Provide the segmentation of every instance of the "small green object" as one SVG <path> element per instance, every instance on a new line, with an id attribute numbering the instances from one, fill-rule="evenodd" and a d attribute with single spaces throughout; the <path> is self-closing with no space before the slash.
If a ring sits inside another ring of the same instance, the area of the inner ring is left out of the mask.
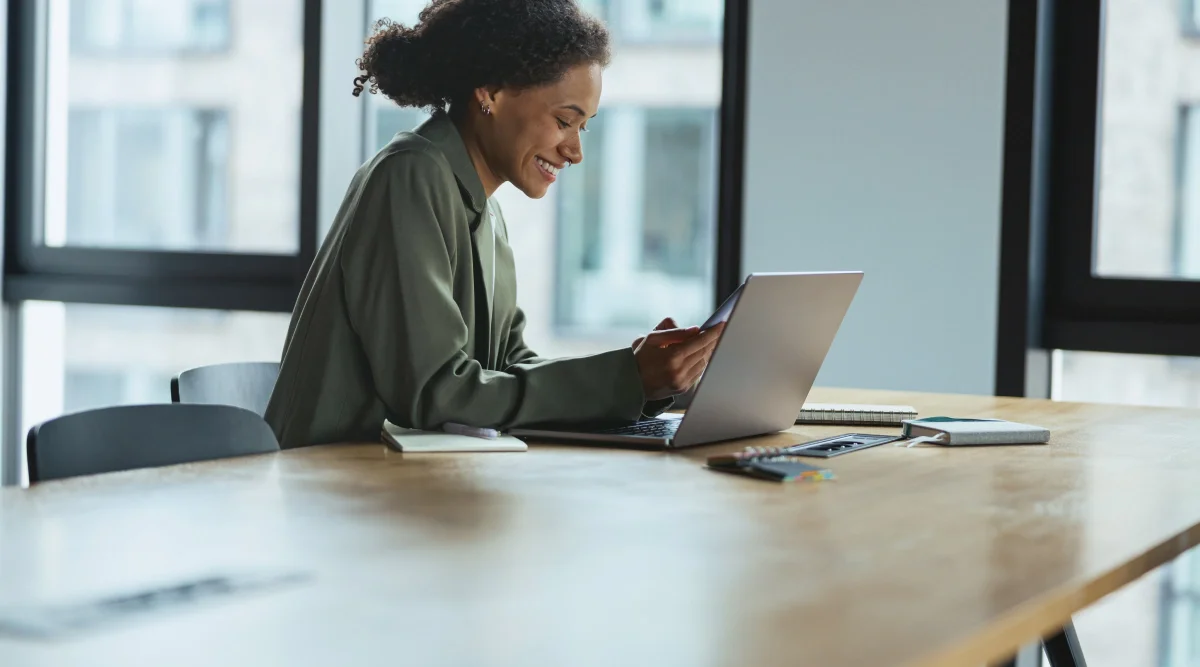
<path id="1" fill-rule="evenodd" d="M 935 416 L 920 419 L 908 420 L 909 423 L 905 423 L 902 428 L 902 436 L 905 438 L 912 438 L 912 433 L 911 425 L 916 424 L 941 423 L 956 422 L 992 422 L 998 420 L 992 419 L 958 418 L 942 416 Z"/>

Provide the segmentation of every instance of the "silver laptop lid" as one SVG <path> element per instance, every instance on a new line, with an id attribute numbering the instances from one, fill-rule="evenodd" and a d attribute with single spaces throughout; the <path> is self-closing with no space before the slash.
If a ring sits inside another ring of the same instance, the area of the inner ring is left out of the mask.
<path id="1" fill-rule="evenodd" d="M 831 273 L 774 273 L 752 274 L 745 283 L 720 340 L 671 446 L 681 447 L 781 431 L 794 424 L 862 280 L 863 272 L 839 272 Z"/>

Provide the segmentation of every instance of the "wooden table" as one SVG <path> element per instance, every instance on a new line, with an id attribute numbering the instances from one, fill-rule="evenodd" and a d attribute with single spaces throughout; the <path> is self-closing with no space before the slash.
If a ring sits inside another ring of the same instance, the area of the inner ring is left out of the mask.
<path id="1" fill-rule="evenodd" d="M 829 460 L 839 480 L 811 485 L 769 483 L 703 470 L 705 456 L 741 447 L 745 442 L 667 453 L 540 445 L 523 454 L 401 456 L 375 444 L 321 447 L 242 459 L 83 478 L 0 492 L 0 605 L 85 599 L 217 572 L 261 568 L 307 572 L 311 579 L 296 586 L 144 618 L 129 625 L 59 641 L 0 640 L 0 665 L 20 665 L 687 665 L 972 665 L 995 661 L 1069 621 L 1072 613 L 1200 543 L 1200 412 L 973 397 L 823 390 L 812 400 L 914 404 L 925 415 L 996 416 L 1048 426 L 1054 433 L 1051 446 L 956 449 L 879 447 Z M 835 427 L 800 427 L 761 442 L 783 444 L 844 431 Z"/>

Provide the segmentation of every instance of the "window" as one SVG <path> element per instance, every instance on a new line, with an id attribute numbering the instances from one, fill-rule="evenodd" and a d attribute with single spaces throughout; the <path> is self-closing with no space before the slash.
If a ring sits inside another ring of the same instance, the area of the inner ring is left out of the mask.
<path id="1" fill-rule="evenodd" d="M 645 156 L 643 172 L 647 184 L 643 205 L 642 270 L 711 281 L 710 260 L 714 227 L 716 113 L 710 109 L 648 109 L 645 113 Z"/>
<path id="2" fill-rule="evenodd" d="M 1153 14 L 1166 23 L 1177 9 L 1170 3 L 1146 3 L 1139 0 L 1108 0 L 1103 47 L 1102 96 L 1099 116 L 1100 132 L 1095 272 L 1098 276 L 1200 279 L 1187 240 L 1196 241 L 1200 228 L 1183 218 L 1189 199 L 1195 199 L 1195 186 L 1189 192 L 1187 179 L 1195 179 L 1200 157 L 1193 147 L 1200 141 L 1192 127 L 1194 116 L 1178 110 L 1200 101 L 1200 45 L 1185 39 L 1174 31 L 1157 32 Z"/>
<path id="3" fill-rule="evenodd" d="M 17 361 L 24 371 L 20 388 L 21 422 L 8 427 L 24 435 L 33 425 L 65 413 L 114 405 L 170 402 L 170 379 L 183 370 L 200 365 L 225 362 L 279 360 L 289 320 L 288 314 L 99 305 L 53 302 L 27 301 L 20 304 L 21 348 Z M 5 472 L 10 482 L 19 482 L 22 475 L 22 450 L 6 457 L 19 468 Z"/>
<path id="4" fill-rule="evenodd" d="M 607 0 L 604 15 L 614 30 L 616 38 L 621 41 L 638 42 L 663 42 L 680 41 L 719 42 L 721 35 L 724 4 L 721 0 Z"/>
<path id="5" fill-rule="evenodd" d="M 1010 70 L 1025 82 L 1014 89 L 1030 97 L 1029 110 L 1042 106 L 1030 119 L 1011 118 L 1010 128 L 1030 128 L 1029 170 L 1006 175 L 1005 194 L 1024 190 L 1026 199 L 1011 202 L 1012 215 L 1006 214 L 1006 234 L 1013 228 L 1007 220 L 1031 222 L 1025 245 L 1001 261 L 1007 270 L 1019 272 L 1001 283 L 1030 285 L 1031 302 L 1041 311 L 1032 315 L 1034 344 L 1049 349 L 1200 357 L 1200 325 L 1195 316 L 1195 304 L 1200 302 L 1200 223 L 1198 219 L 1200 144 L 1196 107 L 1200 102 L 1200 44 L 1165 26 L 1175 26 L 1180 4 L 1109 0 L 1104 3 L 1056 3 L 1046 49 L 1036 51 L 1036 39 L 1024 40 L 1034 66 Z M 1025 363 L 1015 358 L 1002 368 L 1023 368 Z M 1033 11 L 1020 13 L 1036 26 L 1038 16 Z M 1001 339 L 1021 339 L 1022 332 Z M 1005 161 L 1022 159 L 1009 153 Z M 1007 391 L 1021 391 L 1016 382 Z M 1026 329 L 1013 319 L 1014 329 Z"/>
<path id="6" fill-rule="evenodd" d="M 43 240 L 47 246 L 75 245 L 121 247 L 148 247 L 168 249 L 223 249 L 228 243 L 229 121 L 224 110 L 188 110 L 75 109 L 70 114 L 69 133 L 74 139 L 69 146 L 65 231 L 46 227 Z"/>
<path id="7" fill-rule="evenodd" d="M 22 355 L 25 378 L 22 389 L 23 429 L 62 413 L 111 405 L 170 402 L 170 379 L 186 368 L 218 362 L 279 360 L 290 316 L 286 314 L 96 305 L 28 301 L 22 305 L 23 346 Z"/>
<path id="8" fill-rule="evenodd" d="M 558 222 L 560 279 L 556 281 L 557 324 L 565 330 L 623 329 L 623 339 L 636 334 L 663 314 L 661 301 L 643 298 L 646 293 L 672 294 L 671 313 L 682 322 L 703 320 L 711 310 L 712 290 L 715 112 L 709 110 L 620 107 L 607 109 L 589 124 L 583 163 L 563 173 Z"/>
<path id="9" fill-rule="evenodd" d="M 19 418 L 5 421 L 0 483 L 18 481 L 23 428 L 66 411 L 123 403 L 169 401 L 169 378 L 189 366 L 242 359 L 278 359 L 297 291 L 316 250 L 318 78 L 321 63 L 313 46 L 321 39 L 318 2 L 303 0 L 37 0 L 9 4 L 7 151 L 4 282 L 4 300 L 16 305 L 11 323 L 22 344 L 5 359 L 6 386 L 19 387 Z"/>
<path id="10" fill-rule="evenodd" d="M 1185 34 L 1193 36 L 1200 36 L 1200 0 L 1185 0 L 1183 5 L 1184 9 L 1183 20 Z"/>
<path id="11" fill-rule="evenodd" d="M 517 263 L 521 305 L 528 315 L 526 335 L 532 347 L 544 356 L 586 353 L 627 344 L 669 314 L 682 323 L 704 321 L 715 302 L 718 109 L 721 97 L 721 33 L 724 4 L 721 0 L 590 0 L 581 6 L 607 21 L 614 37 L 614 62 L 606 72 L 600 112 L 583 136 L 584 161 L 565 170 L 545 198 L 534 202 L 507 185 L 495 194 L 505 213 Z M 366 158 L 402 130 L 410 130 L 428 117 L 422 110 L 400 109 L 382 95 L 367 95 Z M 368 23 L 384 16 L 409 25 L 414 21 L 425 0 L 373 0 Z"/>
<path id="12" fill-rule="evenodd" d="M 176 52 L 183 51 L 212 52 L 228 48 L 230 39 L 230 13 L 229 0 L 190 0 L 170 2 L 159 0 L 70 0 L 71 50 L 82 52 L 88 51 L 122 54 L 144 51 Z"/>
<path id="13" fill-rule="evenodd" d="M 154 250 L 294 254 L 299 250 L 300 138 L 303 44 L 294 30 L 303 14 L 304 0 L 249 0 L 237 3 L 239 24 L 234 31 L 229 0 L 48 0 L 45 18 L 48 41 L 45 142 L 46 200 L 40 243 L 45 246 L 94 247 Z M 70 32 L 70 49 L 56 39 Z M 60 188 L 66 188 L 65 207 L 61 205 Z"/>

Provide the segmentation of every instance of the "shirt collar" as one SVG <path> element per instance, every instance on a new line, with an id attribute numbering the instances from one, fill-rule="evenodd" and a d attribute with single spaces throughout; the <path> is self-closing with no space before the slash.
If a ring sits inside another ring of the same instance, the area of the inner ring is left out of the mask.
<path id="1" fill-rule="evenodd" d="M 478 214 L 486 204 L 487 198 L 481 180 L 455 124 L 445 112 L 435 112 L 431 118 L 417 128 L 415 132 L 432 142 L 440 149 L 447 159 L 461 188 L 467 193 L 470 207 Z"/>

